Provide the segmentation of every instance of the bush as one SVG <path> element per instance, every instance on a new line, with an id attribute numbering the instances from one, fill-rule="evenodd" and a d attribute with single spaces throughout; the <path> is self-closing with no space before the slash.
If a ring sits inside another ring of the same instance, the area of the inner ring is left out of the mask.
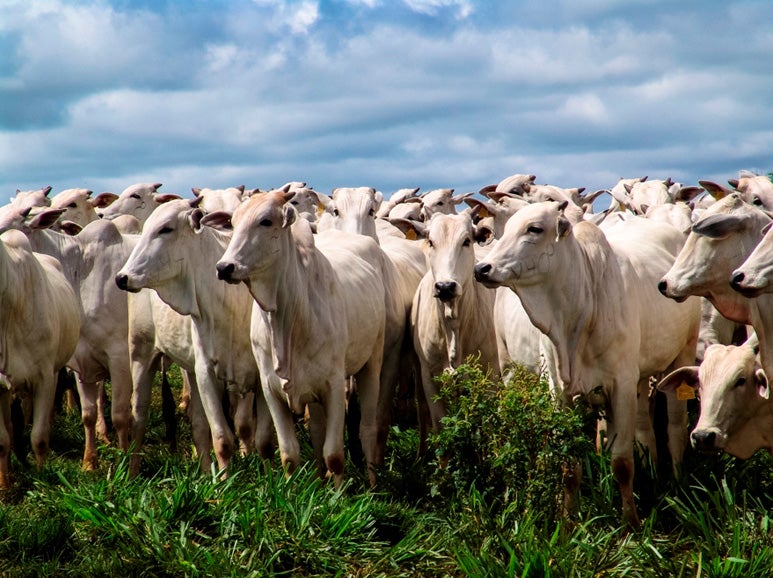
<path id="1" fill-rule="evenodd" d="M 440 461 L 448 464 L 439 473 L 435 491 L 447 494 L 474 490 L 493 507 L 493 511 L 518 509 L 522 515 L 535 511 L 546 524 L 554 522 L 561 514 L 564 478 L 567 472 L 593 449 L 591 440 L 584 432 L 585 410 L 562 407 L 551 396 L 546 382 L 523 368 L 516 367 L 508 383 L 495 382 L 471 359 L 466 364 L 439 377 L 441 396 L 448 406 L 448 415 L 443 421 L 443 428 L 435 440 Z"/>

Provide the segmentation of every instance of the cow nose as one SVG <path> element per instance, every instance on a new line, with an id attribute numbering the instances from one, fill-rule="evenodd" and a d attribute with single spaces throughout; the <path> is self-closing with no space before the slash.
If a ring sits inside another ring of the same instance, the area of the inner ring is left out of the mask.
<path id="1" fill-rule="evenodd" d="M 658 284 L 658 288 L 659 292 L 665 296 L 667 296 L 668 284 L 666 280 L 662 279 Z"/>
<path id="2" fill-rule="evenodd" d="M 127 290 L 128 286 L 128 275 L 124 274 L 118 274 L 115 278 L 115 282 L 119 289 L 123 290 Z"/>
<path id="3" fill-rule="evenodd" d="M 435 296 L 439 299 L 444 302 L 453 299 L 456 295 L 456 283 L 452 282 L 436 282 L 434 288 L 435 286 Z"/>
<path id="4" fill-rule="evenodd" d="M 745 275 L 744 273 L 739 271 L 734 274 L 731 279 L 730 283 L 733 288 L 738 288 L 744 280 L 745 279 Z"/>
<path id="5" fill-rule="evenodd" d="M 218 279 L 223 280 L 230 280 L 232 276 L 236 266 L 232 263 L 228 263 L 220 262 L 216 266 Z"/>
<path id="6" fill-rule="evenodd" d="M 486 263 L 477 263 L 474 268 L 474 275 L 476 280 L 480 281 L 488 279 L 490 273 L 493 265 Z"/>
<path id="7" fill-rule="evenodd" d="M 691 441 L 693 448 L 698 450 L 711 451 L 715 450 L 716 435 L 715 432 L 700 430 L 694 430 L 691 435 Z"/>

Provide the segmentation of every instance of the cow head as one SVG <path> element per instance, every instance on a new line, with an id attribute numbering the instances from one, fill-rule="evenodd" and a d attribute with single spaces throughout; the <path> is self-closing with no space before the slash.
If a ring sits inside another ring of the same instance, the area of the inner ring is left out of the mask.
<path id="1" fill-rule="evenodd" d="M 503 285 L 511 287 L 541 284 L 553 268 L 557 246 L 571 233 L 572 227 L 564 212 L 568 205 L 568 201 L 558 202 L 549 201 L 530 205 L 515 213 L 506 224 L 503 236 L 494 246 L 488 256 L 475 266 L 475 279 L 489 287 Z"/>
<path id="2" fill-rule="evenodd" d="M 759 363 L 755 345 L 747 343 L 742 346 L 711 345 L 706 351 L 704 359 L 700 367 L 693 366 L 680 368 L 669 374 L 659 382 L 658 387 L 661 391 L 673 391 L 678 389 L 693 388 L 698 392 L 700 399 L 700 417 L 690 437 L 693 448 L 705 452 L 725 451 L 741 458 L 747 458 L 759 448 L 754 446 L 754 442 L 739 434 L 762 405 L 769 402 L 769 386 L 767 378 Z"/>

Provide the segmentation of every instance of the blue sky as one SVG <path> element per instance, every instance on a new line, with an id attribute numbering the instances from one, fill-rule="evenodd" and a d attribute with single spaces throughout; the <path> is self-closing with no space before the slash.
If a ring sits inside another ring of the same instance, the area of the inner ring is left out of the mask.
<path id="1" fill-rule="evenodd" d="M 136 182 L 162 182 L 162 191 L 189 196 L 191 187 L 272 187 L 298 179 L 325 193 L 338 186 L 373 186 L 388 195 L 401 187 L 454 187 L 458 193 L 472 191 L 516 173 L 535 173 L 538 182 L 594 190 L 613 186 L 620 177 L 648 176 L 695 184 L 699 178 L 724 182 L 743 169 L 766 173 L 773 168 L 773 3 L 769 1 L 549 0 L 514 2 L 455 0 L 95 0 L 0 0 L 0 204 L 17 191 L 53 186 L 52 194 L 71 187 L 118 192 Z"/>

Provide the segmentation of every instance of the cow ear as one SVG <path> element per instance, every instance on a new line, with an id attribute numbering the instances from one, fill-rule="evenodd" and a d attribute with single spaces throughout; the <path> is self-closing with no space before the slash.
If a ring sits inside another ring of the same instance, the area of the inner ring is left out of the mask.
<path id="1" fill-rule="evenodd" d="M 194 195 L 197 197 L 200 195 L 202 189 L 201 188 L 193 187 L 191 189 Z"/>
<path id="2" fill-rule="evenodd" d="M 202 227 L 201 222 L 205 214 L 203 210 L 199 208 L 194 208 L 188 216 L 188 221 L 192 229 L 196 232 L 199 233 Z"/>
<path id="3" fill-rule="evenodd" d="M 158 194 L 154 196 L 155 202 L 160 204 L 175 200 L 181 199 L 181 197 L 175 194 L 167 193 L 162 194 Z"/>
<path id="4" fill-rule="evenodd" d="M 720 239 L 726 237 L 732 233 L 742 230 L 744 223 L 743 218 L 736 215 L 726 214 L 713 214 L 705 217 L 694 223 L 692 227 L 692 231 L 698 234 L 715 239 Z"/>
<path id="5" fill-rule="evenodd" d="M 698 366 L 684 366 L 673 371 L 660 380 L 657 385 L 657 389 L 664 392 L 675 390 L 683 384 L 685 384 L 693 388 L 697 388 L 699 384 Z"/>
<path id="6" fill-rule="evenodd" d="M 233 228 L 231 218 L 231 214 L 225 211 L 215 211 L 202 217 L 199 222 L 199 226 L 208 226 L 221 231 L 231 231 Z"/>
<path id="7" fill-rule="evenodd" d="M 94 208 L 104 208 L 108 206 L 113 202 L 118 199 L 119 196 L 117 194 L 110 192 L 104 192 L 91 199 L 91 203 Z"/>
<path id="8" fill-rule="evenodd" d="M 322 193 L 315 192 L 318 202 L 318 211 L 323 211 L 328 212 L 332 214 L 334 207 L 334 203 L 332 198 Z M 337 189 L 333 189 L 333 194 L 334 194 Z"/>
<path id="9" fill-rule="evenodd" d="M 83 228 L 82 226 L 72 221 L 67 220 L 60 223 L 60 228 L 62 232 L 68 235 L 73 236 L 77 235 Z"/>
<path id="10" fill-rule="evenodd" d="M 767 400 L 770 396 L 770 389 L 768 381 L 764 370 L 760 368 L 755 371 L 755 375 L 758 394 L 763 398 Z"/>
<path id="11" fill-rule="evenodd" d="M 377 191 L 373 188 L 374 204 L 374 212 L 377 213 L 381 206 L 383 201 L 383 194 L 381 191 Z"/>
<path id="12" fill-rule="evenodd" d="M 414 240 L 418 238 L 426 238 L 428 226 L 421 222 L 409 219 L 399 218 L 390 218 L 389 220 L 391 224 L 395 226 L 403 232 L 408 240 Z"/>
<path id="13" fill-rule="evenodd" d="M 562 216 L 558 216 L 556 223 L 556 242 L 567 235 L 571 229 L 571 224 L 569 220 Z"/>
<path id="14" fill-rule="evenodd" d="M 39 229 L 48 229 L 54 224 L 65 211 L 67 209 L 61 208 L 63 209 L 47 209 L 39 213 L 29 220 L 27 224 L 29 228 L 34 230 Z"/>
<path id="15" fill-rule="evenodd" d="M 293 205 L 286 203 L 282 207 L 283 219 L 282 227 L 285 228 L 291 225 L 296 221 L 297 213 Z"/>

